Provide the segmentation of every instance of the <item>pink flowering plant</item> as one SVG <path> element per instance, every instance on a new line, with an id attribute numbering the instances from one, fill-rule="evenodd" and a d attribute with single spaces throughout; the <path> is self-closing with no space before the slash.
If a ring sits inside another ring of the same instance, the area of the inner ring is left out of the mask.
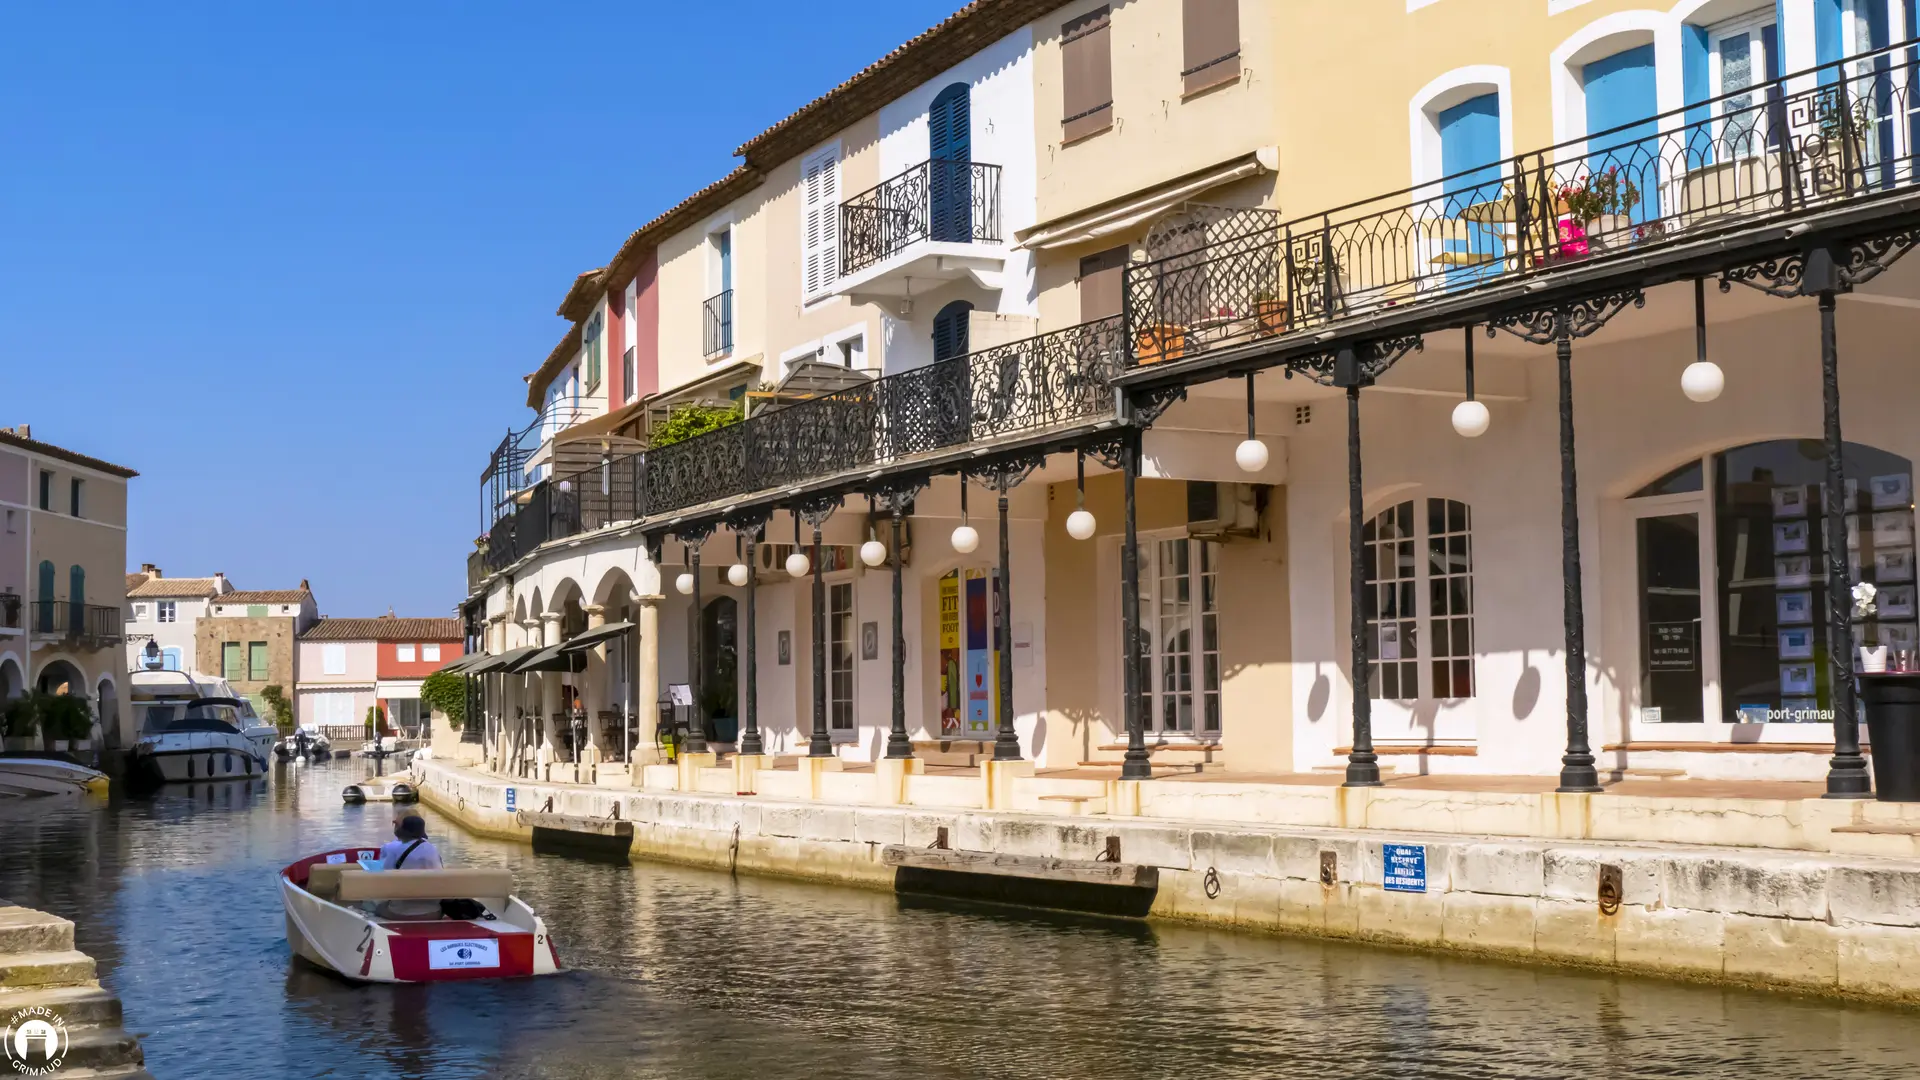
<path id="1" fill-rule="evenodd" d="M 1610 166 L 1603 172 L 1598 172 L 1562 185 L 1557 195 L 1567 208 L 1568 215 L 1576 221 L 1594 221 L 1604 216 L 1626 214 L 1639 202 L 1640 193 L 1631 180 L 1620 175 L 1617 166 Z"/>

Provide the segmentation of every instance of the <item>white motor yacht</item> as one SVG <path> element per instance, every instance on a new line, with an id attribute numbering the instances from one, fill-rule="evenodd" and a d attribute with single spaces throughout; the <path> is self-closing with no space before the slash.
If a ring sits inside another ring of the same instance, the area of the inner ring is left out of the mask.
<path id="1" fill-rule="evenodd" d="M 0 753 L 0 795 L 38 795 L 83 793 L 106 794 L 110 782 L 105 774 L 57 753 L 25 751 Z"/>
<path id="2" fill-rule="evenodd" d="M 251 725 L 242 700 L 228 697 L 195 698 L 181 706 L 177 717 L 170 706 L 150 705 L 141 735 L 133 749 L 132 764 L 150 779 L 165 782 L 242 779 L 267 773 L 272 740 L 270 727 L 262 738 L 257 729 L 257 717 Z"/>

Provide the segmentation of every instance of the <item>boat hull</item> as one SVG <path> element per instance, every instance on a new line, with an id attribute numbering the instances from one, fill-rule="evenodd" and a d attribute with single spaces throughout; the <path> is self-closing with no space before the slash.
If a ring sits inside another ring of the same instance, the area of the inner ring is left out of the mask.
<path id="1" fill-rule="evenodd" d="M 282 871 L 281 884 L 288 942 L 292 954 L 352 981 L 368 983 L 410 983 L 524 977 L 558 973 L 561 969 L 546 926 L 522 901 L 513 897 L 484 901 L 494 918 L 483 920 L 425 919 L 396 921 L 380 918 L 359 907 L 337 904 L 308 892 L 304 886 L 305 868 L 316 861 L 345 861 L 379 857 L 377 849 L 344 849 L 307 858 Z"/>
<path id="2" fill-rule="evenodd" d="M 105 794 L 109 783 L 105 774 L 87 767 L 55 758 L 17 757 L 0 757 L 0 794 L 21 795 L 48 795 L 86 793 Z"/>
<path id="3" fill-rule="evenodd" d="M 143 740 L 135 754 L 135 763 L 149 778 L 163 783 L 242 780 L 265 774 L 269 770 L 265 753 L 243 736 L 201 732 L 170 734 Z"/>

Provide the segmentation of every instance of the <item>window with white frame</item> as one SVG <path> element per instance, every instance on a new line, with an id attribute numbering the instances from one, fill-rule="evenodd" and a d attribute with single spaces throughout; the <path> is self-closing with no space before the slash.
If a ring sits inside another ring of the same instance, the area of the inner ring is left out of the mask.
<path id="1" fill-rule="evenodd" d="M 1363 526 L 1363 611 L 1366 627 L 1369 696 L 1384 700 L 1455 699 L 1475 697 L 1471 523 L 1468 505 L 1457 500 L 1429 498 L 1402 501 L 1378 513 Z"/>
<path id="2" fill-rule="evenodd" d="M 1140 683 L 1145 699 L 1144 722 L 1148 730 L 1168 734 L 1208 737 L 1221 734 L 1222 720 L 1217 597 L 1217 577 L 1220 546 L 1215 542 L 1180 535 L 1140 540 L 1139 630 L 1141 643 Z"/>
<path id="3" fill-rule="evenodd" d="M 132 619 L 137 622 L 145 620 L 149 615 L 148 605 L 136 603 L 132 605 Z"/>
<path id="4" fill-rule="evenodd" d="M 164 600 L 156 602 L 156 618 L 159 623 L 173 623 L 177 621 L 177 602 L 172 600 Z"/>
<path id="5" fill-rule="evenodd" d="M 347 668 L 346 645 L 329 643 L 322 646 L 322 673 L 326 675 L 345 675 Z"/>
<path id="6" fill-rule="evenodd" d="M 416 653 L 414 644 L 398 644 L 396 648 L 396 661 L 403 663 L 415 663 Z"/>
<path id="7" fill-rule="evenodd" d="M 439 644 L 422 644 L 420 654 L 421 660 L 427 662 L 438 662 L 441 658 L 441 648 Z"/>
<path id="8" fill-rule="evenodd" d="M 834 347 L 834 352 L 830 358 L 847 368 L 856 370 L 865 368 L 865 342 L 864 333 L 838 341 Z"/>
<path id="9" fill-rule="evenodd" d="M 840 209 L 840 189 L 838 169 L 840 146 L 836 143 L 813 153 L 803 160 L 801 181 L 803 201 L 801 219 L 803 251 L 803 297 L 813 297 L 831 287 L 838 276 L 838 229 Z"/>
<path id="10" fill-rule="evenodd" d="M 591 393 L 598 389 L 602 380 L 604 355 L 603 324 L 602 315 L 597 311 L 588 321 L 583 332 L 584 348 L 583 366 L 586 393 Z"/>
<path id="11" fill-rule="evenodd" d="M 829 677 L 828 698 L 830 730 L 834 732 L 852 732 L 855 728 L 854 695 L 854 652 L 856 639 L 853 603 L 853 586 L 851 582 L 829 583 L 827 608 Z"/>

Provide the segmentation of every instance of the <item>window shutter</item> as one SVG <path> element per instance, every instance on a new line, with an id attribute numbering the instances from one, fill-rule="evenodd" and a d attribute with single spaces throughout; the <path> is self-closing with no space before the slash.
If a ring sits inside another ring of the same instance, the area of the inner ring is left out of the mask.
<path id="1" fill-rule="evenodd" d="M 242 679 L 242 656 L 240 643 L 235 642 L 224 642 L 222 646 L 222 678 L 231 681 L 236 681 Z"/>
<path id="2" fill-rule="evenodd" d="M 1123 270 L 1129 256 L 1129 248 L 1121 246 L 1081 258 L 1079 267 L 1080 321 L 1088 322 L 1121 314 L 1124 308 L 1123 285 Z"/>
<path id="3" fill-rule="evenodd" d="M 838 276 L 839 188 L 837 175 L 838 147 L 831 147 L 809 159 L 803 164 L 803 289 L 806 296 L 813 296 L 831 286 Z"/>
<path id="4" fill-rule="evenodd" d="M 1184 0 L 1183 93 L 1190 94 L 1236 79 L 1240 73 L 1240 43 L 1238 19 L 1239 0 Z"/>
<path id="5" fill-rule="evenodd" d="M 1064 25 L 1062 32 L 1063 97 L 1063 141 L 1072 141 L 1106 130 L 1112 123 L 1112 97 L 1110 19 L 1109 8 L 1103 7 Z"/>

